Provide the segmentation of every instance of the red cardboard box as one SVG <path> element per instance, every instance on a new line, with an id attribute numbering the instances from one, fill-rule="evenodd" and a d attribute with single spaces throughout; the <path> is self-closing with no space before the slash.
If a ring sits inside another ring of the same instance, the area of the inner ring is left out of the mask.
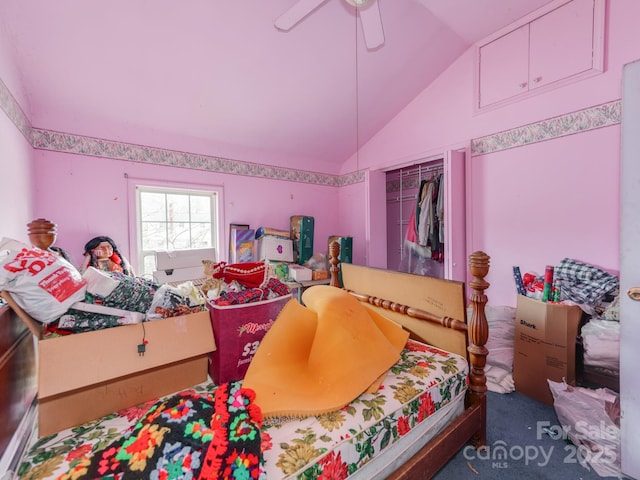
<path id="1" fill-rule="evenodd" d="M 209 374 L 216 384 L 239 380 L 243 379 L 250 363 L 265 333 L 271 326 L 286 303 L 292 299 L 291 294 L 273 299 L 245 304 L 225 306 L 219 306 L 209 302 L 210 316 L 217 348 L 210 356 L 209 363 Z"/>

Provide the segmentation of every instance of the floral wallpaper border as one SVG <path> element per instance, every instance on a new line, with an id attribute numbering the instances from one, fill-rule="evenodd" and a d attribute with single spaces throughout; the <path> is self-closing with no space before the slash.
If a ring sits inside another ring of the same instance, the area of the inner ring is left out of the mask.
<path id="1" fill-rule="evenodd" d="M 157 148 L 41 129 L 32 127 L 27 117 L 7 87 L 0 78 L 0 107 L 7 115 L 34 148 L 138 162 L 204 170 L 228 174 L 241 175 L 338 187 L 364 182 L 365 171 L 361 170 L 342 175 L 334 175 L 246 162 L 204 155 Z M 542 121 L 471 140 L 471 155 L 476 156 L 547 140 L 616 124 L 621 122 L 621 101 L 617 100 Z"/>
<path id="2" fill-rule="evenodd" d="M 151 147 L 103 139 L 33 128 L 33 148 L 100 157 L 137 162 L 194 169 L 237 175 L 242 175 L 280 180 L 309 183 L 328 186 L 340 186 L 342 180 L 338 176 L 301 170 L 233 160 L 205 155 Z"/>
<path id="3" fill-rule="evenodd" d="M 0 78 L 0 107 L 5 112 L 8 117 L 29 142 L 33 145 L 32 138 L 32 128 L 28 118 L 22 110 L 20 106 L 2 80 Z"/>
<path id="4" fill-rule="evenodd" d="M 472 140 L 471 145 L 471 156 L 476 156 L 552 139 L 616 124 L 621 122 L 622 105 L 620 99 L 596 106 L 516 128 Z"/>

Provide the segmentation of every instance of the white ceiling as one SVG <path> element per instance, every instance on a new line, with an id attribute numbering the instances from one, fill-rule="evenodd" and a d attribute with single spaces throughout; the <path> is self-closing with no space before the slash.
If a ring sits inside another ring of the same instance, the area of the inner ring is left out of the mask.
<path id="1" fill-rule="evenodd" d="M 355 11 L 343 0 L 328 0 L 287 33 L 273 28 L 273 21 L 297 0 L 54 0 L 1 0 L 0 5 L 0 27 L 12 46 L 25 97 L 23 106 L 34 127 L 82 135 L 245 160 L 276 164 L 294 161 L 318 171 L 334 170 L 355 152 L 357 142 L 364 143 L 475 42 L 545 4 L 551 0 L 379 0 L 386 44 L 372 52 L 365 48 Z"/>

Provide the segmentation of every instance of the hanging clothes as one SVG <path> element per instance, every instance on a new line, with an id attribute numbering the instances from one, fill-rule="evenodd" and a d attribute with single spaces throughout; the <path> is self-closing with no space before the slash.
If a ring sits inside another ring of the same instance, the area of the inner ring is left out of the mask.
<path id="1" fill-rule="evenodd" d="M 442 173 L 434 179 L 434 188 L 431 200 L 432 202 L 433 216 L 430 233 L 430 245 L 432 252 L 432 259 L 440 262 L 444 262 L 444 253 L 443 230 L 441 222 L 443 215 L 440 213 L 441 211 L 442 198 L 444 189 L 443 189 L 441 184 L 442 178 Z"/>
<path id="2" fill-rule="evenodd" d="M 420 210 L 418 221 L 418 228 L 417 228 L 419 239 L 418 243 L 422 246 L 429 246 L 429 241 L 432 234 L 432 228 L 435 216 L 433 206 L 434 182 L 430 181 L 425 181 L 421 186 L 421 195 L 420 193 L 421 202 L 419 206 Z"/>

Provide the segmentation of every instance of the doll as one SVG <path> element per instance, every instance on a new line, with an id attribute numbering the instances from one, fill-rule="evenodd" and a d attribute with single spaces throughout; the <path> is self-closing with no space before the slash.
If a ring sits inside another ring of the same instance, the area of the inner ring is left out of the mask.
<path id="1" fill-rule="evenodd" d="M 133 272 L 127 260 L 119 251 L 115 243 L 110 237 L 104 236 L 100 236 L 92 239 L 84 246 L 84 261 L 79 271 L 83 272 L 90 266 L 102 271 L 115 272 L 119 272 L 124 274 L 134 276 Z"/>

